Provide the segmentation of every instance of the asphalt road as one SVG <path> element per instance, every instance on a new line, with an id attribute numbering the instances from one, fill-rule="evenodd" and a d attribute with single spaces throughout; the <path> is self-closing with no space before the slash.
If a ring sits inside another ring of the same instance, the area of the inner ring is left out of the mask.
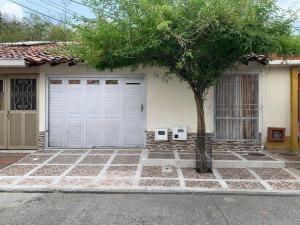
<path id="1" fill-rule="evenodd" d="M 263 225 L 267 224 L 274 225 L 293 225 L 300 224 L 300 197 L 241 196 L 219 195 L 183 194 L 181 195 L 169 194 L 65 194 L 61 193 L 41 194 L 0 193 L 0 225 L 54 225 L 58 224 L 69 225 L 75 225 L 79 224 L 90 225 L 94 224 L 103 225 L 140 225 L 149 224 L 158 225 L 162 224 L 173 225 L 219 224 L 222 225 L 230 224 L 235 225 Z"/>

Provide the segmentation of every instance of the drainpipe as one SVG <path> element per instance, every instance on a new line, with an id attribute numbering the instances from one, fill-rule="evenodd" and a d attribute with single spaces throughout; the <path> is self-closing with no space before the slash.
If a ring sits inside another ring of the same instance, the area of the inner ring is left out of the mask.
<path id="1" fill-rule="evenodd" d="M 294 151 L 298 151 L 298 131 L 299 127 L 298 120 L 298 75 L 299 71 L 298 66 L 291 66 L 290 69 L 290 108 L 291 116 L 290 114 L 291 130 L 291 151 L 296 152 Z"/>

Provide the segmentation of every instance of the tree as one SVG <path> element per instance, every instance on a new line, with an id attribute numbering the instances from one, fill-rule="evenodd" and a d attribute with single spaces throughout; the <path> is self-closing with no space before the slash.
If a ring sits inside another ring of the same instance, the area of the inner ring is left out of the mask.
<path id="1" fill-rule="evenodd" d="M 207 172 L 209 168 L 205 152 L 205 122 L 203 105 L 206 93 L 209 87 L 215 85 L 222 76 L 225 70 L 240 62 L 247 63 L 252 60 L 256 60 L 264 64 L 268 63 L 268 58 L 274 54 L 286 57 L 299 52 L 299 46 L 295 44 L 296 39 L 293 35 L 293 26 L 295 19 L 294 13 L 290 11 L 284 11 L 277 6 L 275 0 L 89 0 L 85 1 L 94 11 L 97 19 L 86 21 L 78 26 L 80 47 L 76 47 L 76 53 L 89 65 L 99 70 L 127 67 L 136 68 L 141 65 L 156 65 L 166 68 L 166 75 L 174 74 L 188 83 L 194 94 L 197 111 L 197 144 L 196 171 L 201 172 Z"/>
<path id="2" fill-rule="evenodd" d="M 24 28 L 23 30 L 22 25 L 20 21 L 15 18 L 9 17 L 0 13 L 0 42 L 11 42 L 18 41 L 21 37 L 25 35 Z"/>
<path id="3" fill-rule="evenodd" d="M 16 18 L 5 15 L 0 14 L 0 42 L 7 42 L 30 41 L 69 41 L 76 37 L 75 31 L 72 27 L 61 24 L 54 23 L 47 19 L 36 14 L 30 14 L 20 20 Z"/>
<path id="4" fill-rule="evenodd" d="M 35 41 L 41 41 L 46 39 L 44 38 L 47 38 L 48 31 L 50 27 L 54 26 L 50 21 L 36 14 L 31 13 L 28 17 L 23 18 L 21 22 L 24 30 L 25 34 L 22 38 L 27 39 Z"/>

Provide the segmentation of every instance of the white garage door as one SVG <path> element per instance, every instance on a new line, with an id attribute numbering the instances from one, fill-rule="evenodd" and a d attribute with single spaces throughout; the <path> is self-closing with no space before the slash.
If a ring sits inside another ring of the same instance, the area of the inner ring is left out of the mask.
<path id="1" fill-rule="evenodd" d="M 112 146 L 119 147 L 139 147 L 144 146 L 144 86 L 142 78 L 138 79 L 114 78 L 109 79 L 105 78 L 50 78 L 49 83 L 49 147 L 80 148 L 86 148 Z"/>

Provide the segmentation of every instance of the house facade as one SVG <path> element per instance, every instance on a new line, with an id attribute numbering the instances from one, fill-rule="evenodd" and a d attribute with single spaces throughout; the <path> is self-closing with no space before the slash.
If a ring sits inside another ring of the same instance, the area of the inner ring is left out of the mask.
<path id="1" fill-rule="evenodd" d="M 174 77 L 165 79 L 163 69 L 151 67 L 141 68 L 133 72 L 128 69 L 98 72 L 81 63 L 76 63 L 71 59 L 47 53 L 47 49 L 56 44 L 44 43 L 0 44 L 0 149 L 34 149 L 69 148 L 73 149 L 88 148 L 147 148 L 151 150 L 173 150 L 191 151 L 195 149 L 195 143 L 197 123 L 196 109 L 193 94 L 186 83 Z M 219 83 L 208 91 L 205 102 L 205 117 L 208 144 L 215 151 L 233 150 L 240 151 L 259 151 L 263 149 L 283 149 L 295 151 L 299 150 L 298 141 L 299 119 L 298 100 L 298 70 L 299 60 L 294 59 L 286 62 L 279 60 L 271 61 L 270 65 L 264 66 L 253 63 L 228 70 Z M 174 126 L 186 127 L 188 131 L 188 140 L 172 140 L 171 133 L 168 141 L 154 141 L 154 133 L 157 128 L 169 128 L 169 133 Z"/>

